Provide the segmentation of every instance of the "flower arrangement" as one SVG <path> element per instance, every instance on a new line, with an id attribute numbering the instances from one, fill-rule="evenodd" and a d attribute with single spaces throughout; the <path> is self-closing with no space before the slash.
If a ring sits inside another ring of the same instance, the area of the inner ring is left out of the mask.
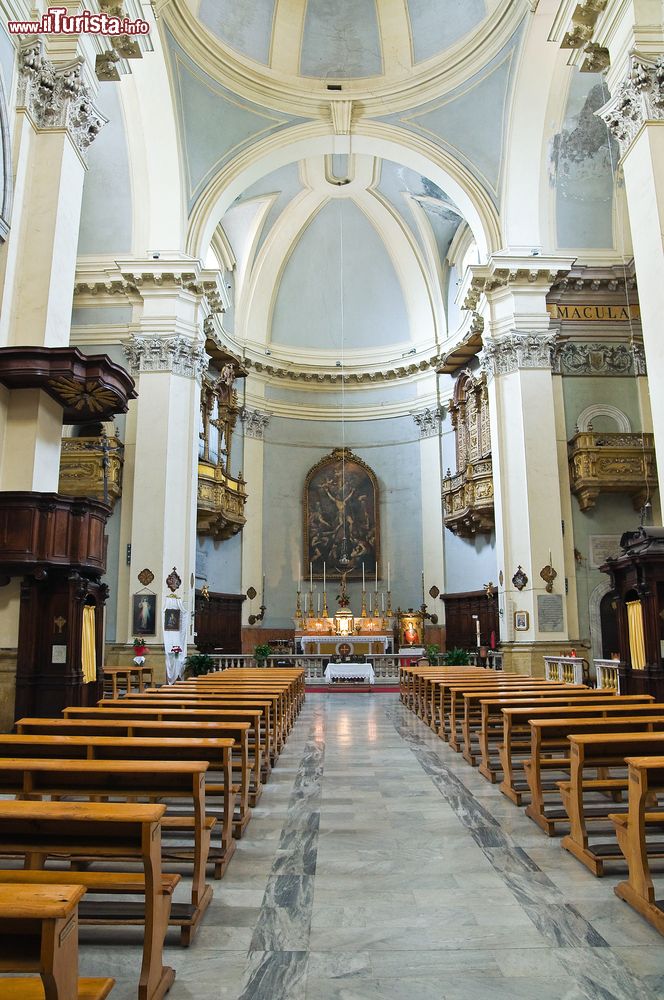
<path id="1" fill-rule="evenodd" d="M 139 656 L 143 656 L 148 652 L 148 648 L 143 639 L 138 637 L 134 637 L 133 642 L 134 651 L 135 655 Z"/>
<path id="2" fill-rule="evenodd" d="M 178 645 L 174 645 L 173 647 L 172 645 L 170 652 L 174 655 L 178 655 L 182 653 L 183 651 L 182 647 Z"/>

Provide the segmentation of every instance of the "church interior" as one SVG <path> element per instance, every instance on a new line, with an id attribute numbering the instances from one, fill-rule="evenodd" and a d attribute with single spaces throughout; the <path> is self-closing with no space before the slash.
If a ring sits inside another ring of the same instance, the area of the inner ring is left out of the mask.
<path id="1" fill-rule="evenodd" d="M 664 366 L 664 3 L 660 0 L 131 0 L 0 0 L 0 928 L 0 1000 L 627 1000 L 664 998 L 664 542 L 659 474 L 664 464 Z"/>

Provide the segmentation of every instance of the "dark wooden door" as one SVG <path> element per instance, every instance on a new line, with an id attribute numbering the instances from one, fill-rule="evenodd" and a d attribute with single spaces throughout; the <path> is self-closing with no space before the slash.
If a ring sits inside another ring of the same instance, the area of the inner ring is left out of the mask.
<path id="1" fill-rule="evenodd" d="M 244 595 L 233 595 L 210 592 L 208 598 L 203 597 L 197 590 L 195 608 L 196 646 L 201 652 L 242 653 L 241 629 L 242 604 L 245 599 Z"/>
<path id="2" fill-rule="evenodd" d="M 483 646 L 492 647 L 492 633 L 496 646 L 499 638 L 497 603 L 495 598 L 488 599 L 484 591 L 440 595 L 445 607 L 446 627 L 445 625 L 446 647 L 449 650 L 456 647 L 471 651 L 477 649 L 476 614 L 480 625 L 480 641 Z"/>

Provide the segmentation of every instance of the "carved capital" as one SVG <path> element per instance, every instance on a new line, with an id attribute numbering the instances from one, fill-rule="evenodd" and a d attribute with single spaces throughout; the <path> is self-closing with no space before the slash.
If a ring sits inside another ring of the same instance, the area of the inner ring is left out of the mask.
<path id="1" fill-rule="evenodd" d="M 241 412 L 240 417 L 244 426 L 245 436 L 263 440 L 264 436 L 264 432 L 270 421 L 270 414 L 259 410 L 252 410 L 245 407 Z"/>
<path id="2" fill-rule="evenodd" d="M 43 55 L 42 41 L 32 39 L 21 48 L 19 56 L 19 74 L 17 106 L 27 109 L 38 129 L 66 129 L 82 156 L 108 121 L 98 110 L 92 102 L 88 88 L 81 80 L 81 60 L 59 67 Z"/>
<path id="3" fill-rule="evenodd" d="M 553 360 L 553 354 L 557 339 L 555 334 L 541 333 L 522 333 L 514 332 L 494 339 L 487 340 L 479 356 L 481 366 L 489 378 L 509 374 L 515 371 L 525 369 L 551 369 Z"/>
<path id="4" fill-rule="evenodd" d="M 200 384 L 209 364 L 209 358 L 202 343 L 194 341 L 182 336 L 150 336 L 132 335 L 131 340 L 122 346 L 132 374 L 136 375 L 146 372 L 167 372 L 194 379 Z"/>
<path id="5" fill-rule="evenodd" d="M 620 85 L 614 95 L 596 114 L 601 117 L 620 144 L 622 155 L 628 150 L 643 124 L 648 121 L 664 121 L 664 56 L 658 57 L 656 61 L 632 54 L 627 78 Z"/>
<path id="6" fill-rule="evenodd" d="M 421 411 L 412 413 L 412 417 L 419 429 L 420 434 L 420 438 L 424 439 L 438 436 L 440 430 L 443 413 L 442 407 L 428 408 Z"/>

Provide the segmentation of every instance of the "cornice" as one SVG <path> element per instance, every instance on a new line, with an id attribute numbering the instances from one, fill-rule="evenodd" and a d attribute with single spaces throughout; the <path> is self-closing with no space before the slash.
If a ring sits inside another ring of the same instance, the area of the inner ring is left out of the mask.
<path id="1" fill-rule="evenodd" d="M 439 398 L 435 391 L 419 397 L 415 400 L 389 402 L 382 398 L 379 406 L 375 403 L 355 405 L 348 401 L 344 407 L 344 422 L 360 422 L 401 418 L 413 419 L 413 414 L 429 410 L 439 412 L 439 407 L 449 402 L 452 390 L 451 386 L 448 396 Z M 247 409 L 260 411 L 274 417 L 294 420 L 328 422 L 339 424 L 341 417 L 340 405 L 326 406 L 313 401 L 310 405 L 299 402 L 290 402 L 282 400 L 267 399 L 248 390 L 244 404 Z M 414 437 L 417 430 L 413 427 Z"/>
<path id="2" fill-rule="evenodd" d="M 441 54 L 414 67 L 405 67 L 402 76 L 386 78 L 382 76 L 353 81 L 309 78 L 284 74 L 257 63 L 226 47 L 191 14 L 184 0 L 152 0 L 158 23 L 167 28 L 190 58 L 214 79 L 245 99 L 276 110 L 305 117 L 331 120 L 333 103 L 353 101 L 353 117 L 392 114 L 416 107 L 450 92 L 471 78 L 506 46 L 517 30 L 529 8 L 528 0 L 502 0 L 478 29 Z M 326 88 L 331 84 L 340 85 L 343 90 L 334 94 Z"/>

